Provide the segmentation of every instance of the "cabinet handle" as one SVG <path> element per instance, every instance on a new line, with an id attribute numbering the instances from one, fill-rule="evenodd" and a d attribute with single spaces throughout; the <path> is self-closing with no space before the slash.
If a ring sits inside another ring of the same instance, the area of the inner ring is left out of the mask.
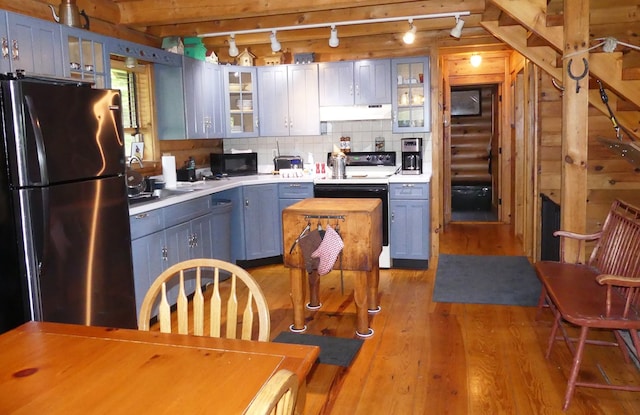
<path id="1" fill-rule="evenodd" d="M 391 212 L 391 222 L 394 222 L 395 218 L 395 213 L 393 212 Z"/>
<path id="2" fill-rule="evenodd" d="M 353 96 L 353 84 L 351 84 L 349 90 L 350 97 L 351 96 Z"/>
<path id="3" fill-rule="evenodd" d="M 245 201 L 245 207 L 249 207 L 249 201 L 247 198 Z"/>
<path id="4" fill-rule="evenodd" d="M 162 247 L 161 251 L 162 253 L 162 257 L 163 261 L 168 261 L 168 251 L 166 247 Z"/>
<path id="5" fill-rule="evenodd" d="M 2 40 L 2 55 L 3 59 L 8 59 L 9 57 L 9 50 L 8 39 L 5 37 L 3 37 Z"/>
<path id="6" fill-rule="evenodd" d="M 138 214 L 134 217 L 136 220 L 140 219 L 144 219 L 148 217 L 148 213 L 140 213 L 142 214 Z"/>
<path id="7" fill-rule="evenodd" d="M 193 244 L 192 247 L 194 248 L 198 246 L 198 237 L 197 233 L 192 235 L 192 240 Z"/>
<path id="8" fill-rule="evenodd" d="M 356 84 L 355 88 L 355 92 L 356 96 L 359 96 L 359 84 Z"/>
<path id="9" fill-rule="evenodd" d="M 17 40 L 13 40 L 12 45 L 12 57 L 14 61 L 18 61 L 19 59 L 19 48 Z"/>
<path id="10" fill-rule="evenodd" d="M 288 121 L 287 117 L 284 117 L 284 128 L 287 128 L 288 126 Z"/>
<path id="11" fill-rule="evenodd" d="M 414 184 L 404 184 L 401 186 L 406 187 L 414 187 Z"/>

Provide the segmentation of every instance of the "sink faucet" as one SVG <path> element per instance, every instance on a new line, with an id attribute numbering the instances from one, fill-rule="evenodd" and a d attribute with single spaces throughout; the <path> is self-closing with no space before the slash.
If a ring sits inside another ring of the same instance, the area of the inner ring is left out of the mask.
<path id="1" fill-rule="evenodd" d="M 137 161 L 139 165 L 140 168 L 144 167 L 142 162 L 139 158 L 135 156 L 131 156 L 128 163 L 130 169 L 133 162 L 133 161 Z"/>

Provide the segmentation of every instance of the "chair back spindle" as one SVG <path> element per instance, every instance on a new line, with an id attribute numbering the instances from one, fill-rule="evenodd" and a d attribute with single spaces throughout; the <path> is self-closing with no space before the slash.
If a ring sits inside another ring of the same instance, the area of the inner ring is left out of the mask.
<path id="1" fill-rule="evenodd" d="M 138 324 L 140 330 L 149 330 L 153 311 L 157 306 L 157 317 L 161 332 L 172 332 L 172 321 L 177 319 L 177 333 L 184 334 L 205 335 L 205 309 L 209 307 L 209 336 L 220 338 L 223 324 L 226 328 L 225 332 L 226 338 L 238 338 L 238 325 L 240 325 L 240 339 L 251 340 L 257 331 L 256 339 L 262 341 L 268 341 L 270 331 L 269 310 L 262 290 L 247 271 L 233 264 L 224 261 L 212 259 L 193 259 L 176 264 L 165 271 L 153 282 L 144 299 L 141 307 Z M 203 292 L 205 281 L 212 280 L 207 291 Z M 175 317 L 171 314 L 171 303 L 175 304 Z M 177 289 L 175 302 L 170 298 Z M 221 281 L 226 275 L 231 275 L 227 280 Z M 226 302 L 222 301 L 222 296 L 228 296 Z M 257 312 L 257 324 L 254 324 Z M 239 298 L 247 299 L 239 302 Z"/>

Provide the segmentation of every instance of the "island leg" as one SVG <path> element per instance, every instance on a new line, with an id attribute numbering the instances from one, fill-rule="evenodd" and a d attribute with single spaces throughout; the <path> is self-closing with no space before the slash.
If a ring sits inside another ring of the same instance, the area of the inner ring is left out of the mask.
<path id="1" fill-rule="evenodd" d="M 367 308 L 368 301 L 367 286 L 367 271 L 354 271 L 355 276 L 354 297 L 356 308 L 356 334 L 361 337 L 369 337 L 373 335 L 373 331 L 369 326 L 369 318 Z"/>
<path id="2" fill-rule="evenodd" d="M 290 327 L 291 332 L 302 332 L 306 331 L 306 327 L 304 319 L 304 299 L 305 295 L 304 288 L 304 275 L 307 271 L 303 268 L 290 268 L 290 273 L 291 295 L 293 310 L 293 323 Z"/>

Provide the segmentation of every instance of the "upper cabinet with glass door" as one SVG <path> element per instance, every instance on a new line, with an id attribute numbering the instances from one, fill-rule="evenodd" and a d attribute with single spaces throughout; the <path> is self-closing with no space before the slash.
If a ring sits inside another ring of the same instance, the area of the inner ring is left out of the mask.
<path id="1" fill-rule="evenodd" d="M 84 30 L 71 27 L 63 26 L 63 44 L 65 60 L 65 76 L 75 78 L 94 83 L 95 87 L 100 88 L 106 88 L 110 86 L 109 67 L 108 53 L 106 43 L 109 38 Z"/>
<path id="2" fill-rule="evenodd" d="M 429 82 L 430 77 L 429 70 L 429 56 L 420 58 L 405 58 L 392 60 L 392 70 L 393 124 L 392 129 L 393 133 L 429 132 L 431 128 L 430 91 Z"/>
<path id="3" fill-rule="evenodd" d="M 257 93 L 256 78 L 257 80 L 257 72 L 255 67 L 239 66 L 224 66 L 224 80 L 226 119 L 226 138 L 233 138 L 257 137 L 259 133 L 258 124 Z"/>

